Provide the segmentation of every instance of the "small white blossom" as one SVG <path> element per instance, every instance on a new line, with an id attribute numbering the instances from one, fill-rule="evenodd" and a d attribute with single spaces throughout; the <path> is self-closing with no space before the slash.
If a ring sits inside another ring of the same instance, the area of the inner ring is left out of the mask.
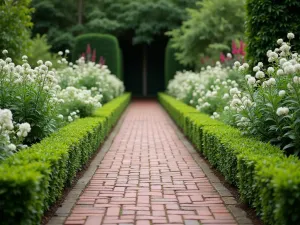
<path id="1" fill-rule="evenodd" d="M 277 75 L 280 76 L 284 75 L 284 71 L 282 69 L 278 69 L 277 71 Z"/>
<path id="2" fill-rule="evenodd" d="M 271 73 L 269 74 L 274 73 L 274 71 L 275 71 L 273 67 L 268 67 L 267 71 L 269 72 L 267 73 Z"/>
<path id="3" fill-rule="evenodd" d="M 289 108 L 285 107 L 279 107 L 276 112 L 276 113 L 278 116 L 287 115 L 289 112 Z"/>
<path id="4" fill-rule="evenodd" d="M 52 62 L 48 61 L 46 61 L 45 64 L 47 67 L 52 67 Z"/>
<path id="5" fill-rule="evenodd" d="M 278 45 L 281 45 L 283 43 L 283 39 L 278 39 L 277 42 Z"/>
<path id="6" fill-rule="evenodd" d="M 292 33 L 288 33 L 287 36 L 288 39 L 290 40 L 295 38 L 295 35 Z"/>
<path id="7" fill-rule="evenodd" d="M 2 54 L 6 55 L 7 53 L 8 55 L 8 52 L 5 48 L 2 52 Z"/>
<path id="8" fill-rule="evenodd" d="M 256 83 L 256 79 L 254 77 L 250 77 L 247 82 L 249 85 L 254 85 Z"/>
<path id="9" fill-rule="evenodd" d="M 260 67 L 256 66 L 254 68 L 253 66 L 253 71 L 256 72 L 258 72 L 260 69 Z"/>
<path id="10" fill-rule="evenodd" d="M 285 90 L 280 90 L 278 94 L 279 94 L 280 97 L 282 97 L 286 94 Z"/>
<path id="11" fill-rule="evenodd" d="M 265 77 L 265 75 L 263 71 L 258 71 L 255 76 L 257 79 L 261 79 Z"/>

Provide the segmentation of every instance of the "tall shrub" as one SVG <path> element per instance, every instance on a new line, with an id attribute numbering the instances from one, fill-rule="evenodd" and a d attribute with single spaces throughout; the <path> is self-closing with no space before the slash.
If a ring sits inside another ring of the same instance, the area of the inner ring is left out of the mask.
<path id="1" fill-rule="evenodd" d="M 23 0 L 15 1 L 9 0 L 0 1 L 0 50 L 7 49 L 9 52 L 11 57 L 15 59 L 21 59 L 22 53 L 27 52 L 30 41 L 30 29 L 32 25 L 31 20 L 31 14 L 34 10 L 29 7 L 31 0 Z"/>
<path id="2" fill-rule="evenodd" d="M 73 61 L 77 60 L 81 55 L 82 52 L 85 52 L 86 47 L 88 44 L 92 47 L 91 48 L 96 50 L 96 54 L 97 58 L 96 57 L 95 63 L 99 61 L 101 56 L 105 58 L 105 63 L 108 67 L 111 72 L 119 78 L 121 78 L 121 71 L 120 62 L 121 58 L 120 54 L 119 45 L 117 38 L 111 35 L 105 34 L 85 34 L 77 37 L 75 41 L 75 44 L 73 52 Z"/>
<path id="3" fill-rule="evenodd" d="M 165 86 L 167 87 L 169 81 L 173 78 L 177 71 L 180 71 L 185 69 L 185 66 L 184 66 L 177 61 L 175 57 L 176 50 L 171 46 L 171 41 L 169 41 L 166 48 L 165 53 Z"/>
<path id="4" fill-rule="evenodd" d="M 247 57 L 250 62 L 251 66 L 255 65 L 258 61 L 265 62 L 266 60 L 266 52 L 270 49 L 276 48 L 276 41 L 278 37 L 285 37 L 288 32 L 294 32 L 296 39 L 293 41 L 294 49 L 300 49 L 300 29 L 299 31 L 300 18 L 299 14 L 300 8 L 300 1 L 296 0 L 247 0 L 246 5 L 247 16 L 246 21 L 247 52 Z"/>

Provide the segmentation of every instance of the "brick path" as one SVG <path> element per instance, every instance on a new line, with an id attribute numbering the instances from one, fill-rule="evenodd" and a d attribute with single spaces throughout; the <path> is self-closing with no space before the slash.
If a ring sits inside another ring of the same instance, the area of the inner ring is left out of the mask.
<path id="1" fill-rule="evenodd" d="M 220 196 L 180 139 L 177 136 L 168 116 L 155 101 L 135 101 L 130 106 L 122 126 L 113 143 L 90 182 L 79 198 L 65 224 L 105 225 L 120 224 L 124 225 L 134 224 L 139 225 L 162 224 L 183 224 L 188 225 L 211 224 L 238 224 L 226 207 Z"/>

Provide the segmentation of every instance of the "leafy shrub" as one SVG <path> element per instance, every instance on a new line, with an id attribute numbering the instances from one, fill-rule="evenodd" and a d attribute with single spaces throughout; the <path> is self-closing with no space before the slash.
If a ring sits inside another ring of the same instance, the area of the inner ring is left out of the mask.
<path id="1" fill-rule="evenodd" d="M 92 115 L 93 113 L 96 109 L 101 107 L 101 103 L 102 95 L 97 95 L 93 96 L 91 90 L 86 90 L 78 89 L 74 87 L 66 87 L 68 88 L 62 90 L 58 95 L 58 97 L 64 101 L 61 108 L 61 112 L 64 117 L 68 117 L 69 122 L 73 121 L 72 115 L 76 115 L 82 117 L 86 117 Z"/>
<path id="2" fill-rule="evenodd" d="M 42 36 L 38 34 L 31 40 L 31 44 L 28 51 L 28 63 L 32 66 L 37 66 L 37 61 L 41 60 L 46 61 L 50 61 L 53 63 L 53 67 L 55 68 L 59 68 L 60 66 L 61 65 L 56 62 L 59 60 L 59 57 L 56 55 L 50 52 L 51 48 L 51 47 L 47 42 L 47 37 L 46 35 L 42 35 Z"/>
<path id="3" fill-rule="evenodd" d="M 106 65 L 100 65 L 93 62 L 85 62 L 85 59 L 82 57 L 76 61 L 75 65 L 71 63 L 70 66 L 57 72 L 59 83 L 63 89 L 69 87 L 67 86 L 72 86 L 78 88 L 82 88 L 90 90 L 93 92 L 94 96 L 101 94 L 103 97 L 101 102 L 105 103 L 120 95 L 124 93 L 124 86 L 123 82 L 119 80 L 116 76 L 112 75 L 110 71 Z"/>
<path id="4" fill-rule="evenodd" d="M 85 34 L 77 37 L 75 41 L 75 44 L 73 52 L 73 61 L 77 60 L 81 55 L 81 53 L 85 51 L 86 46 L 89 44 L 94 49 L 95 49 L 98 55 L 96 59 L 95 58 L 95 62 L 99 62 L 100 56 L 104 57 L 106 61 L 106 65 L 107 65 L 110 71 L 118 77 L 121 78 L 120 62 L 121 58 L 119 49 L 119 45 L 118 40 L 114 36 L 106 34 Z"/>
<path id="5" fill-rule="evenodd" d="M 23 56 L 23 65 L 15 65 L 9 57 L 5 59 L 0 59 L 0 68 L 1 66 L 0 75 L 0 108 L 5 109 L 10 109 L 14 117 L 14 121 L 17 123 L 21 123 L 28 122 L 31 126 L 31 131 L 25 139 L 25 143 L 31 144 L 39 141 L 54 131 L 58 125 L 57 123 L 58 107 L 60 102 L 56 95 L 59 88 L 56 77 L 55 72 L 49 70 L 52 64 L 52 63 L 48 61 L 44 63 L 39 60 L 39 65 L 33 69 L 27 62 L 27 56 Z M 7 54 L 6 50 L 2 51 Z"/>
<path id="6" fill-rule="evenodd" d="M 294 45 L 295 49 L 300 49 L 300 39 L 299 41 L 300 34 L 299 27 L 300 19 L 298 13 L 300 9 L 300 2 L 296 0 L 270 1 L 271 0 L 246 0 L 246 27 L 247 49 L 247 59 L 252 67 L 259 62 L 268 63 L 265 57 L 265 53 L 270 49 L 274 49 L 277 45 L 275 43 L 278 37 L 284 37 L 287 32 L 295 31 L 298 38 L 294 41 Z"/>
<path id="7" fill-rule="evenodd" d="M 40 142 L 25 150 L 21 151 L 4 161 L 0 166 L 0 213 L 3 224 L 22 224 L 26 225 L 39 224 L 44 211 L 56 201 L 61 196 L 63 188 L 72 182 L 76 174 L 98 148 L 103 141 L 110 130 L 111 126 L 115 124 L 130 101 L 130 95 L 126 94 L 108 103 L 96 112 L 94 117 L 79 119 L 74 122 L 67 125 Z"/>
<path id="8" fill-rule="evenodd" d="M 30 30 L 28 30 L 32 27 L 31 18 L 31 14 L 33 11 L 33 9 L 29 7 L 31 0 L 21 0 L 17 1 L 9 0 L 5 0 L 0 2 L 0 50 L 7 49 L 9 50 L 12 57 L 18 61 L 21 61 L 21 54 L 28 51 L 28 47 L 30 46 Z"/>
<path id="9" fill-rule="evenodd" d="M 171 47 L 171 41 L 169 41 L 165 50 L 165 84 L 167 88 L 167 86 L 169 81 L 173 78 L 177 71 L 181 71 L 185 69 L 186 67 L 182 65 L 176 60 L 175 55 L 176 51 Z"/>
<path id="10" fill-rule="evenodd" d="M 182 101 L 195 107 L 200 111 L 207 113 L 215 117 L 219 117 L 219 113 L 223 111 L 224 107 L 229 101 L 229 96 L 227 93 L 230 88 L 239 86 L 239 79 L 237 73 L 232 70 L 228 68 L 223 68 L 219 61 L 215 67 L 208 66 L 205 70 L 204 68 L 200 73 L 189 72 L 191 71 L 183 72 L 179 72 L 175 75 L 174 79 L 170 81 L 168 85 L 167 92 L 171 95 Z"/>
<path id="11" fill-rule="evenodd" d="M 299 74 L 300 70 L 299 57 L 297 53 L 291 53 L 291 45 L 289 42 L 285 43 L 282 39 L 278 39 L 279 47 L 273 51 L 269 50 L 267 54 L 268 61 L 272 64 L 266 69 L 261 61 L 253 68 L 255 75 L 247 74 L 247 69 L 237 63 L 237 68 L 246 75 L 244 82 L 245 91 L 234 89 L 229 90 L 232 97 L 230 103 L 230 107 L 235 120 L 235 124 L 246 134 L 255 136 L 279 146 L 289 154 L 293 153 L 298 155 L 300 151 L 300 124 L 299 120 L 300 114 L 300 103 L 299 99 L 300 91 L 300 79 Z M 287 36 L 290 40 L 294 38 L 294 34 L 290 33 Z"/>
<path id="12" fill-rule="evenodd" d="M 168 32 L 168 35 L 171 36 L 172 45 L 177 51 L 176 57 L 179 62 L 185 65 L 189 65 L 194 66 L 200 64 L 200 58 L 204 56 L 214 56 L 218 57 L 221 51 L 226 51 L 230 50 L 229 46 L 232 40 L 238 39 L 242 39 L 244 31 L 244 24 L 243 22 L 245 18 L 244 1 L 238 0 L 204 0 L 198 2 L 198 9 L 188 9 L 189 19 L 183 22 L 181 27 Z"/>
<path id="13" fill-rule="evenodd" d="M 22 144 L 25 137 L 27 136 L 31 129 L 30 124 L 27 123 L 17 124 L 13 121 L 13 116 L 10 110 L 6 109 L 0 109 L 0 161 L 7 157 L 18 150 L 19 149 L 26 147 L 26 146 Z"/>

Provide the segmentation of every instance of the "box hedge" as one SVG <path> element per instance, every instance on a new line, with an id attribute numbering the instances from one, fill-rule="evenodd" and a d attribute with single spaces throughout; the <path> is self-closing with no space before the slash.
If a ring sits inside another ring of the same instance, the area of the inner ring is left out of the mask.
<path id="1" fill-rule="evenodd" d="M 105 63 L 113 74 L 117 76 L 118 78 L 122 79 L 122 61 L 121 52 L 117 38 L 111 35 L 107 34 L 96 34 L 90 33 L 92 34 L 84 34 L 76 37 L 75 42 L 73 53 L 73 61 L 77 60 L 86 49 L 87 45 L 90 44 L 92 50 L 95 49 L 97 58 L 96 57 L 96 62 L 98 62 L 101 56 L 105 59 Z"/>
<path id="2" fill-rule="evenodd" d="M 286 157 L 280 149 L 269 144 L 250 138 L 241 135 L 240 131 L 221 122 L 211 119 L 206 115 L 191 109 L 191 107 L 166 94 L 160 93 L 159 100 L 175 121 L 184 131 L 187 136 L 201 153 L 209 160 L 211 164 L 219 170 L 224 176 L 226 180 L 238 187 L 242 200 L 254 207 L 266 224 L 295 225 L 300 223 L 300 162 L 298 158 L 292 156 Z"/>
<path id="3" fill-rule="evenodd" d="M 292 41 L 293 49 L 300 49 L 300 29 L 299 31 L 300 18 L 299 14 L 300 8 L 300 1 L 298 0 L 250 0 L 246 0 L 246 11 L 247 15 L 246 22 L 247 54 L 247 58 L 251 63 L 252 65 L 260 61 L 267 63 L 266 53 L 269 49 L 273 50 L 278 46 L 276 43 L 277 39 L 282 38 L 287 40 L 287 33 L 291 32 L 295 33 L 295 40 Z"/>
<path id="4" fill-rule="evenodd" d="M 40 142 L 27 149 L 17 153 L 0 164 L 0 210 L 1 220 L 0 224 L 15 224 L 28 225 L 39 224 L 44 211 L 48 209 L 62 194 L 63 188 L 73 182 L 76 174 L 89 159 L 103 141 L 130 101 L 130 94 L 125 94 L 106 104 L 95 113 L 94 117 L 79 119 L 69 124 Z"/>

